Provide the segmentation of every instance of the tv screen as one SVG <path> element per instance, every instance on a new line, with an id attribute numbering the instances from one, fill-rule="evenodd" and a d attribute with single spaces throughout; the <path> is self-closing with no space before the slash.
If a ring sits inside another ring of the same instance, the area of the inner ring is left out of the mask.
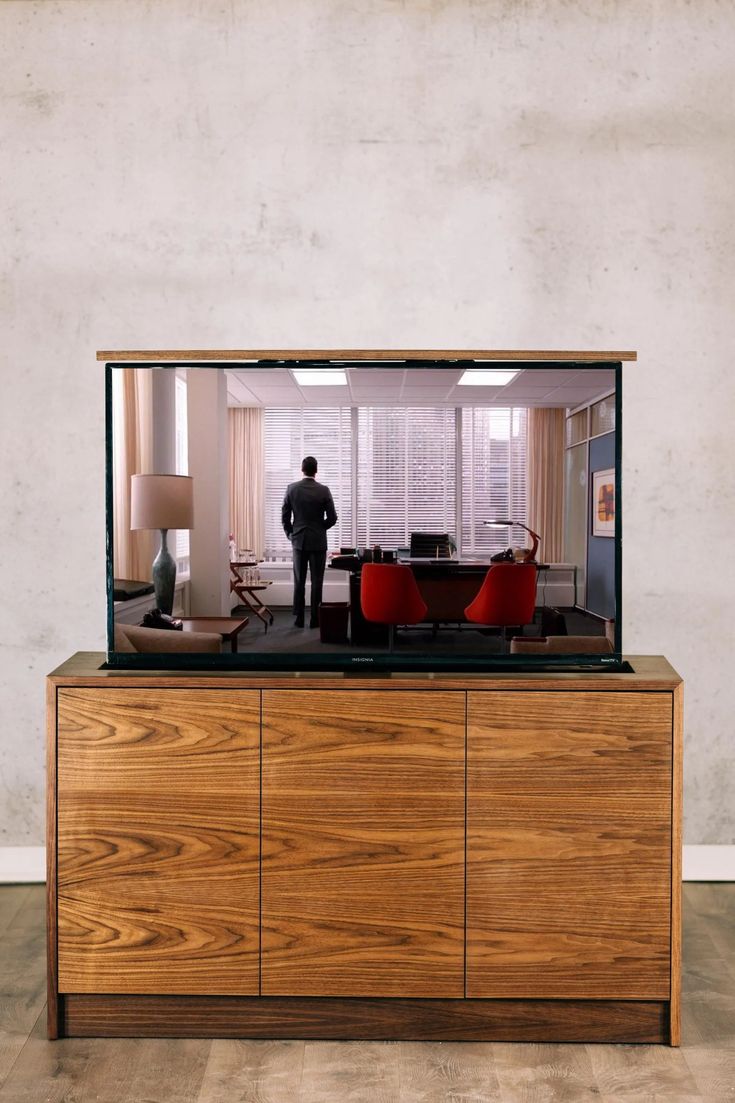
<path id="1" fill-rule="evenodd" d="M 350 353 L 310 357 L 107 362 L 108 664 L 112 666 L 371 671 L 532 669 L 566 667 L 620 668 L 621 492 L 621 362 L 612 359 L 491 361 L 456 354 L 418 358 Z"/>

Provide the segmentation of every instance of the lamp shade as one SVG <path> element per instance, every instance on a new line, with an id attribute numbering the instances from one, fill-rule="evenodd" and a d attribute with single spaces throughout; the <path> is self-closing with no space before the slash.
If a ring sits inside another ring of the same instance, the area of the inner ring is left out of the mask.
<path id="1" fill-rule="evenodd" d="M 131 476 L 131 497 L 130 530 L 153 529 L 193 529 L 193 480 L 190 476 L 147 474 L 136 474 Z"/>

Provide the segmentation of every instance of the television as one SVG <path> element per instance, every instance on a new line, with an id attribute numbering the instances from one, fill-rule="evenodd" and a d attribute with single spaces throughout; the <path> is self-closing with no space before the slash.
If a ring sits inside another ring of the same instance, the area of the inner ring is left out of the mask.
<path id="1" fill-rule="evenodd" d="M 99 353 L 106 371 L 107 666 L 120 668 L 367 672 L 624 669 L 621 635 L 621 453 L 622 363 L 635 353 L 307 352 Z"/>

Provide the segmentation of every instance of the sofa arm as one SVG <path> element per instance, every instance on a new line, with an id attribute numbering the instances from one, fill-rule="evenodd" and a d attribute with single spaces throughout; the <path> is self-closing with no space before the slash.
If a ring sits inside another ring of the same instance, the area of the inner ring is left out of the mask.
<path id="1" fill-rule="evenodd" d="M 546 655 L 563 654 L 607 654 L 613 652 L 613 644 L 604 636 L 550 636 L 546 637 L 515 637 L 511 639 L 510 648 L 510 654 L 542 654 Z"/>
<path id="2" fill-rule="evenodd" d="M 115 624 L 115 650 L 128 652 L 132 650 L 141 653 L 221 653 L 221 638 L 219 634 L 157 629 L 129 625 Z M 127 647 L 123 641 L 127 642 Z"/>

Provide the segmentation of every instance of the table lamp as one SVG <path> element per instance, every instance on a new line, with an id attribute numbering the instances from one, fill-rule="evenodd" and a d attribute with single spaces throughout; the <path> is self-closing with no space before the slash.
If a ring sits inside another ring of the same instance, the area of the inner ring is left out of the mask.
<path id="1" fill-rule="evenodd" d="M 159 529 L 161 533 L 161 546 L 152 566 L 152 578 L 157 606 L 164 613 L 170 615 L 172 611 L 176 573 L 176 564 L 167 547 L 167 530 L 193 529 L 193 480 L 190 476 L 150 474 L 136 474 L 131 476 L 131 495 L 130 526 L 131 530 Z"/>
<path id="2" fill-rule="evenodd" d="M 540 539 L 540 536 L 523 523 L 511 520 L 499 519 L 485 520 L 483 524 L 489 526 L 495 526 L 508 527 L 515 526 L 524 529 L 533 539 L 533 544 L 530 550 L 526 551 L 525 555 L 521 561 L 525 563 L 535 562 L 535 558 Z"/>

